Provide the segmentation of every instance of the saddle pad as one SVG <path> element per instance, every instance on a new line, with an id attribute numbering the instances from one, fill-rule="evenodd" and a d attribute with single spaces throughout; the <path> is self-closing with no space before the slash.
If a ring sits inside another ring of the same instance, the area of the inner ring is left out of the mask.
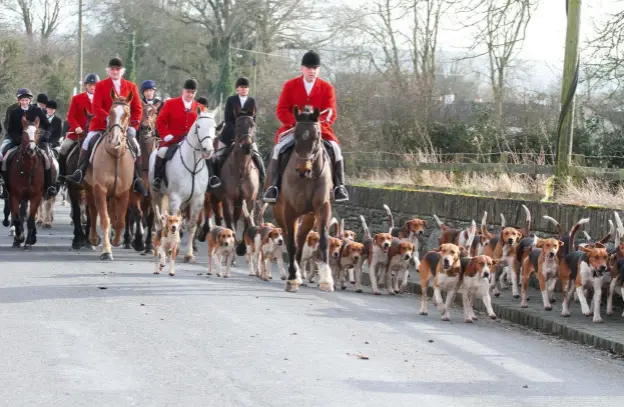
<path id="1" fill-rule="evenodd" d="M 104 138 L 102 132 L 97 135 L 93 137 L 98 137 L 97 141 L 96 141 L 90 156 L 89 159 L 89 163 L 93 164 L 93 158 L 98 147 Z M 136 147 L 130 138 L 126 138 L 126 140 L 127 146 L 130 151 L 132 155 L 134 161 L 137 157 L 137 154 Z"/>
<path id="2" fill-rule="evenodd" d="M 2 165 L 2 171 L 6 172 L 7 170 L 7 164 L 9 156 L 15 151 L 19 149 L 19 145 L 7 150 L 3 158 Z"/>
<path id="3" fill-rule="evenodd" d="M 92 161 L 96 151 L 103 138 L 101 132 L 94 137 L 97 137 L 97 139 L 93 148 L 91 154 L 89 158 L 89 163 L 93 164 L 93 161 Z"/>

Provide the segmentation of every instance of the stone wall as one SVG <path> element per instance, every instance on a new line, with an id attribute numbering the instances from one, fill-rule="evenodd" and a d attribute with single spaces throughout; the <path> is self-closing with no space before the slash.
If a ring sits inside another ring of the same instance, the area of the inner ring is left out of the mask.
<path id="1" fill-rule="evenodd" d="M 346 204 L 333 204 L 333 215 L 339 219 L 345 218 L 345 228 L 356 231 L 358 239 L 363 235 L 359 215 L 364 215 L 372 234 L 388 230 L 388 218 L 382 204 L 388 205 L 393 213 L 395 225 L 399 227 L 407 220 L 415 216 L 427 221 L 427 228 L 421 244 L 421 255 L 436 245 L 441 232 L 432 216 L 435 214 L 448 226 L 464 228 L 474 219 L 480 225 L 484 211 L 488 212 L 488 230 L 495 233 L 500 230 L 500 213 L 504 214 L 508 226 L 524 227 L 525 215 L 521 205 L 526 205 L 532 214 L 532 231 L 541 236 L 553 233 L 555 229 L 543 219 L 544 214 L 557 219 L 565 231 L 569 230 L 579 219 L 589 217 L 591 222 L 583 227 L 593 238 L 598 239 L 607 234 L 609 229 L 608 219 L 614 220 L 612 210 L 584 207 L 543 202 L 488 198 L 432 192 L 410 191 L 385 188 L 373 188 L 354 186 L 349 186 L 350 201 Z M 268 209 L 267 219 L 273 217 Z"/>

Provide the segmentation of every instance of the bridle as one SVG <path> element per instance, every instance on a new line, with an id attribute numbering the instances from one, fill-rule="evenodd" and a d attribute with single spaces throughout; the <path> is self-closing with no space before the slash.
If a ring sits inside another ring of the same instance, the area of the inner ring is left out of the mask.
<path id="1" fill-rule="evenodd" d="M 197 147 L 190 142 L 188 134 L 184 139 L 184 142 L 190 146 L 193 151 L 193 159 L 194 163 L 192 169 L 185 163 L 183 154 L 179 150 L 181 161 L 184 167 L 192 176 L 192 188 L 188 198 L 181 204 L 183 205 L 190 201 L 193 196 L 195 188 L 195 176 L 206 167 L 205 159 L 201 154 L 198 161 L 197 157 L 197 153 L 203 151 L 203 142 L 207 139 L 213 139 L 213 136 L 206 136 L 201 139 L 198 130 L 200 128 L 199 121 L 201 119 L 211 119 L 216 128 L 216 120 L 210 116 L 198 116 L 194 124 L 195 130 L 193 134 L 201 146 Z"/>
<path id="2" fill-rule="evenodd" d="M 116 127 L 117 127 L 121 130 L 122 138 L 119 143 L 119 145 L 123 144 L 122 140 L 123 140 L 127 139 L 126 133 L 128 126 L 126 126 L 125 130 L 122 125 L 118 123 L 114 123 L 114 124 L 108 126 L 106 132 L 107 135 L 110 135 L 111 131 Z M 128 103 L 120 101 L 116 101 L 112 103 L 113 107 L 115 105 L 121 105 L 129 108 L 130 105 Z"/>
<path id="3" fill-rule="evenodd" d="M 241 119 L 246 118 L 250 118 L 252 122 L 252 126 L 249 126 L 250 131 L 246 133 L 240 135 L 236 135 L 237 141 L 238 139 L 237 143 L 242 146 L 242 142 L 246 139 L 249 139 L 251 143 L 255 134 L 255 129 L 256 127 L 251 116 L 243 115 L 236 118 L 235 123 L 235 127 L 237 122 Z"/>

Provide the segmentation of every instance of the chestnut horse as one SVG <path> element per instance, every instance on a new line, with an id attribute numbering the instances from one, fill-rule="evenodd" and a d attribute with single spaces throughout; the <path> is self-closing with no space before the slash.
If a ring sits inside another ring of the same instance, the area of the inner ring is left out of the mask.
<path id="1" fill-rule="evenodd" d="M 94 250 L 94 246 L 87 239 L 92 225 L 88 209 L 83 203 L 86 199 L 83 185 L 69 182 L 65 182 L 66 188 L 69 197 L 71 208 L 71 217 L 74 230 L 73 231 L 74 237 L 72 241 L 72 248 L 77 250 L 83 247 Z M 67 155 L 66 164 L 65 168 L 66 172 L 63 176 L 71 175 L 77 168 L 79 154 L 82 142 L 86 133 L 84 132 L 78 136 L 78 140 L 71 148 Z M 89 113 L 85 108 L 84 112 L 87 119 L 85 129 L 88 129 L 91 121 L 94 115 Z M 86 225 L 83 230 L 82 216 L 86 214 Z M 99 245 L 99 239 L 95 246 Z"/>
<path id="2" fill-rule="evenodd" d="M 296 122 L 294 129 L 294 144 L 282 176 L 282 187 L 274 208 L 274 215 L 278 225 L 285 231 L 289 262 L 289 267 L 285 290 L 291 292 L 296 292 L 302 283 L 300 268 L 302 252 L 308 232 L 314 227 L 316 219 L 319 235 L 319 259 L 317 263 L 320 277 L 319 288 L 324 291 L 334 292 L 334 282 L 328 263 L 328 226 L 332 211 L 330 201 L 330 192 L 333 184 L 330 159 L 325 149 L 321 135 L 319 118 L 321 113 L 317 107 L 312 111 L 310 106 L 305 106 L 303 112 L 295 105 L 293 112 Z M 295 226 L 300 216 L 301 221 L 295 238 Z"/>
<path id="3" fill-rule="evenodd" d="M 133 249 L 136 251 L 144 251 L 145 254 L 153 252 L 152 233 L 154 221 L 154 215 L 151 206 L 151 196 L 148 189 L 148 196 L 145 197 L 136 192 L 131 192 L 129 205 L 126 216 L 126 227 L 123 244 L 125 249 Z M 151 105 L 143 103 L 143 110 L 140 129 L 138 135 L 139 144 L 142 152 L 141 159 L 142 178 L 145 185 L 149 185 L 148 181 L 149 163 L 149 158 L 151 154 L 157 146 L 158 138 L 156 132 L 156 121 L 157 113 L 161 103 Z M 144 229 L 148 229 L 143 242 Z"/>
<path id="4" fill-rule="evenodd" d="M 36 242 L 36 217 L 44 192 L 44 165 L 42 153 L 38 148 L 40 133 L 39 126 L 40 122 L 38 117 L 31 123 L 23 116 L 22 121 L 23 130 L 21 144 L 17 153 L 12 154 L 7 165 L 9 172 L 8 192 L 10 204 L 11 220 L 14 231 L 14 240 L 13 247 L 19 247 L 24 242 L 24 250 L 29 250 Z M 27 222 L 28 234 L 24 239 L 23 217 L 20 213 L 20 205 L 24 201 L 28 201 L 29 205 Z"/>
<path id="5" fill-rule="evenodd" d="M 92 245 L 96 245 L 99 238 L 96 231 L 96 221 L 99 214 L 103 242 L 100 260 L 113 260 L 110 237 L 111 220 L 115 234 L 111 244 L 116 247 L 120 246 L 125 226 L 126 213 L 134 175 L 134 158 L 128 147 L 126 134 L 130 120 L 130 105 L 133 95 L 132 90 L 126 98 L 116 94 L 115 89 L 111 89 L 110 96 L 113 102 L 108 115 L 109 121 L 108 127 L 101 140 L 94 148 L 92 163 L 88 168 L 84 180 L 84 184 L 92 227 L 90 231 L 89 239 Z"/>
<path id="6" fill-rule="evenodd" d="M 237 105 L 234 113 L 235 121 L 235 137 L 232 147 L 223 163 L 220 176 L 223 185 L 211 194 L 213 210 L 214 214 L 219 214 L 219 204 L 222 203 L 222 212 L 227 227 L 235 232 L 242 213 L 242 202 L 246 202 L 247 208 L 253 208 L 260 191 L 259 173 L 252 159 L 251 147 L 255 140 L 256 126 L 253 117 L 255 112 L 241 111 Z M 216 224 L 220 226 L 220 219 L 216 219 Z M 245 225 L 244 230 L 250 225 Z"/>

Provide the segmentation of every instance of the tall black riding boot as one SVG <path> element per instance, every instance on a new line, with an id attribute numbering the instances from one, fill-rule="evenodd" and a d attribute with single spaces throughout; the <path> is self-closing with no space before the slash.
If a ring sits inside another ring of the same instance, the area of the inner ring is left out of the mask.
<path id="1" fill-rule="evenodd" d="M 44 172 L 44 186 L 46 193 L 47 197 L 51 197 L 56 196 L 57 192 L 55 185 L 52 185 L 52 174 L 51 169 L 45 169 Z"/>
<path id="2" fill-rule="evenodd" d="M 279 171 L 279 159 L 271 159 L 268 169 L 268 174 L 270 186 L 268 187 L 263 196 L 264 202 L 269 203 L 276 203 L 279 193 L 279 186 L 281 181 Z"/>
<path id="3" fill-rule="evenodd" d="M 134 162 L 134 182 L 133 180 L 134 191 L 144 196 L 148 196 L 148 192 L 143 182 L 141 174 L 142 173 L 140 157 L 137 157 Z"/>
<path id="4" fill-rule="evenodd" d="M 88 166 L 88 160 L 91 154 L 91 152 L 94 142 L 95 137 L 94 137 L 88 147 L 88 150 L 84 150 L 81 146 L 80 149 L 80 153 L 79 157 L 76 171 L 70 176 L 66 177 L 66 181 L 76 184 L 81 184 L 82 182 Z"/>
<path id="5" fill-rule="evenodd" d="M 208 185 L 208 190 L 219 188 L 222 184 L 222 183 L 219 177 L 221 164 L 222 164 L 222 158 L 224 154 L 220 156 L 216 156 L 213 160 L 208 160 L 206 161 L 210 174 Z"/>
<path id="6" fill-rule="evenodd" d="M 260 154 L 256 149 L 252 149 L 252 158 L 254 163 L 258 169 L 261 189 L 265 186 L 264 185 L 266 177 L 266 169 L 262 158 Z"/>
<path id="7" fill-rule="evenodd" d="M 152 184 L 153 189 L 160 192 L 162 185 L 162 181 L 164 177 L 165 167 L 165 162 L 164 158 L 157 156 L 156 155 L 156 159 L 154 171 L 154 180 Z"/>
<path id="8" fill-rule="evenodd" d="M 349 200 L 348 193 L 344 185 L 344 164 L 343 159 L 339 161 L 334 163 L 334 182 L 335 186 L 334 191 L 334 202 L 344 202 Z"/>

